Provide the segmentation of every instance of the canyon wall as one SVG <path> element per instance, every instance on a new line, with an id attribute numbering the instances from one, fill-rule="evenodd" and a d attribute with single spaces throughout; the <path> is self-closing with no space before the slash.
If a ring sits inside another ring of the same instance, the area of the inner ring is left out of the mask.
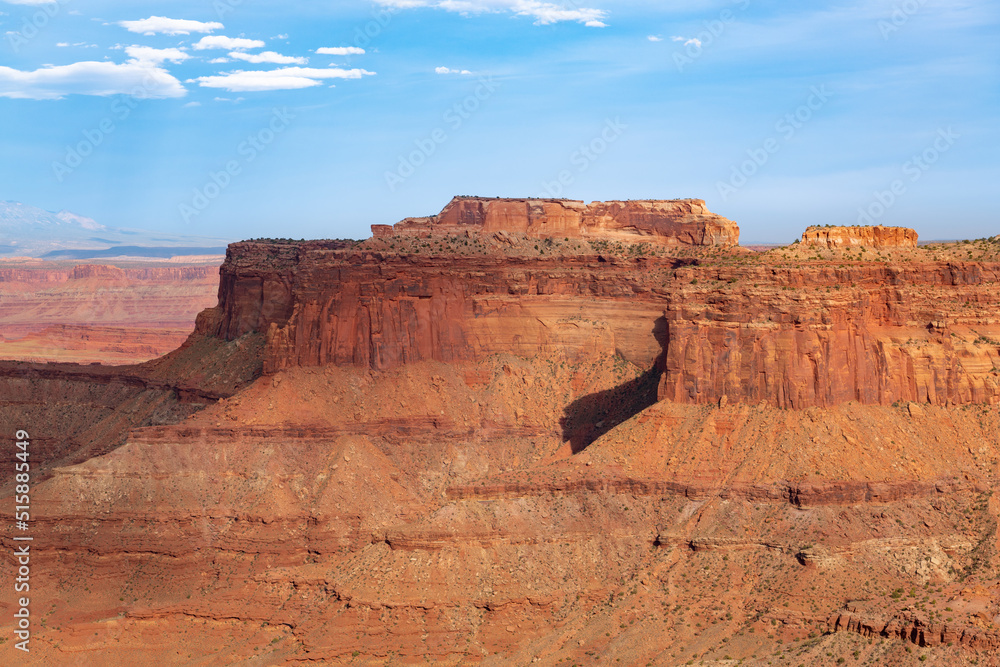
<path id="1" fill-rule="evenodd" d="M 638 200 L 585 203 L 581 201 L 554 199 L 492 199 L 456 197 L 436 216 L 407 219 L 393 226 L 373 225 L 373 235 L 382 238 L 401 235 L 452 234 L 506 232 L 524 234 L 531 238 L 588 238 L 627 241 L 648 241 L 669 247 L 684 246 L 736 246 L 739 241 L 739 229 L 735 222 L 709 212 L 704 201 L 695 199 L 671 200 Z"/>
<path id="2" fill-rule="evenodd" d="M 1000 398 L 1000 301 L 995 286 L 1000 277 L 1000 264 L 906 263 L 896 266 L 872 263 L 853 265 L 810 265 L 785 268 L 761 267 L 754 271 L 700 268 L 678 271 L 682 283 L 689 283 L 668 306 L 669 344 L 659 398 L 678 402 L 763 401 L 782 407 L 831 406 L 850 401 L 886 405 L 901 401 L 937 404 L 996 404 Z"/>
<path id="3" fill-rule="evenodd" d="M 649 367 L 663 350 L 653 331 L 663 312 L 662 301 L 636 298 L 636 289 L 649 291 L 637 282 L 634 262 L 602 261 L 596 257 L 525 260 L 500 257 L 419 258 L 352 250 L 333 250 L 319 242 L 290 246 L 246 243 L 233 245 L 223 271 L 219 307 L 205 312 L 199 321 L 199 331 L 232 339 L 254 330 L 267 333 L 266 371 L 290 367 L 345 363 L 383 369 L 423 360 L 450 361 L 474 360 L 505 351 L 524 357 L 559 351 L 575 359 L 585 352 L 612 355 L 617 351 L 637 365 Z M 271 260 L 272 271 L 261 270 Z"/>
<path id="4" fill-rule="evenodd" d="M 590 354 L 617 355 L 642 368 L 662 371 L 659 398 L 682 403 L 761 402 L 782 407 L 830 406 L 850 401 L 885 405 L 900 401 L 939 404 L 997 403 L 1000 397 L 999 265 L 980 262 L 812 263 L 779 267 L 744 255 L 716 261 L 659 256 L 630 257 L 593 255 L 539 257 L 401 255 L 319 242 L 292 244 L 234 243 L 222 271 L 219 306 L 202 314 L 198 331 L 230 340 L 255 330 L 266 334 L 265 372 L 298 366 L 345 364 L 384 369 L 419 361 L 475 361 L 500 352 L 526 357 L 559 352 L 574 360 Z"/>

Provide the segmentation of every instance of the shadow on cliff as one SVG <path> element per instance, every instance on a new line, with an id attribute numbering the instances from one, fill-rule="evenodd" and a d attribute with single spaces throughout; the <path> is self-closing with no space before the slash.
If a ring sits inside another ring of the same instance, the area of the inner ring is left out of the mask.
<path id="1" fill-rule="evenodd" d="M 560 420 L 563 440 L 570 442 L 574 454 L 580 452 L 610 430 L 657 402 L 658 383 L 664 369 L 668 336 L 668 326 L 665 318 L 661 317 L 656 320 L 652 333 L 660 345 L 661 351 L 652 368 L 633 380 L 608 390 L 585 395 L 575 400 L 566 407 Z"/>

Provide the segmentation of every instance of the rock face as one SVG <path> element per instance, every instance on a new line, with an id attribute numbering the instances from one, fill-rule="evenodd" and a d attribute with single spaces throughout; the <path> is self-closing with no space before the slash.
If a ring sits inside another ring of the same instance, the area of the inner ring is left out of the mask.
<path id="1" fill-rule="evenodd" d="M 255 330 L 267 335 L 266 372 L 297 366 L 349 364 L 385 369 L 419 361 L 474 361 L 505 352 L 524 357 L 558 351 L 572 358 L 594 353 L 620 356 L 639 367 L 663 371 L 659 398 L 683 403 L 764 402 L 781 407 L 831 406 L 850 401 L 886 405 L 899 401 L 938 404 L 996 404 L 1000 399 L 1000 321 L 996 316 L 1000 298 L 992 285 L 1000 280 L 1000 264 L 933 262 L 835 264 L 823 263 L 779 268 L 758 263 L 711 263 L 668 257 L 605 258 L 599 255 L 537 258 L 404 256 L 311 242 L 298 244 L 234 244 L 223 267 L 219 306 L 203 314 L 198 330 L 230 340 Z"/>
<path id="2" fill-rule="evenodd" d="M 337 363 L 384 369 L 423 360 L 450 361 L 474 360 L 505 351 L 524 356 L 558 349 L 573 357 L 586 350 L 612 354 L 618 349 L 641 366 L 651 366 L 662 349 L 652 330 L 662 314 L 662 304 L 636 299 L 637 264 L 629 261 L 617 267 L 594 257 L 532 261 L 476 257 L 444 259 L 390 256 L 354 249 L 334 249 L 322 243 L 283 245 L 243 243 L 233 245 L 223 271 L 219 307 L 205 312 L 199 322 L 199 331 L 231 340 L 252 331 L 267 332 L 266 370 Z"/>
<path id="3" fill-rule="evenodd" d="M 668 348 L 660 398 L 681 402 L 708 403 L 723 398 L 788 407 L 830 406 L 850 401 L 887 405 L 900 401 L 938 404 L 997 404 L 1000 396 L 1000 325 L 994 313 L 1000 305 L 993 286 L 1000 278 L 1000 264 L 919 263 L 890 266 L 875 264 L 849 266 L 825 265 L 738 271 L 688 268 L 678 271 L 682 282 L 710 283 L 708 288 L 685 288 L 667 307 Z"/>
<path id="4" fill-rule="evenodd" d="M 802 234 L 802 242 L 806 244 L 817 245 L 828 248 L 850 248 L 855 247 L 878 248 L 905 248 L 916 247 L 918 243 L 918 236 L 915 230 L 902 227 L 868 226 L 835 226 L 833 227 L 810 227 Z"/>
<path id="5" fill-rule="evenodd" d="M 395 235 L 420 235 L 507 232 L 524 234 L 532 238 L 578 238 L 611 239 L 623 241 L 648 241 L 667 246 L 733 246 L 739 243 L 739 229 L 736 223 L 708 211 L 703 200 L 691 199 L 661 201 L 655 200 L 594 202 L 588 205 L 581 201 L 552 199 L 492 199 L 456 197 L 438 215 L 425 218 L 409 218 L 391 227 L 383 225 L 373 226 L 373 234 L 381 239 Z"/>

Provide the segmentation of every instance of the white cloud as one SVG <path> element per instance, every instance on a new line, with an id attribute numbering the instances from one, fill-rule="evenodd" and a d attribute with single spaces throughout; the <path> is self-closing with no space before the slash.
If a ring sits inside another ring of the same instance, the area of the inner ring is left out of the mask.
<path id="1" fill-rule="evenodd" d="M 60 48 L 74 47 L 83 48 L 97 48 L 99 45 L 85 42 L 79 42 L 70 44 L 66 42 L 60 42 L 55 45 Z"/>
<path id="2" fill-rule="evenodd" d="M 375 0 L 380 4 L 398 9 L 407 9 L 425 7 L 432 7 L 463 14 L 488 13 L 507 13 L 534 18 L 537 25 L 545 25 L 567 21 L 579 22 L 589 27 L 607 27 L 604 21 L 608 14 L 604 9 L 578 7 L 571 1 L 564 4 L 537 0 Z"/>
<path id="3" fill-rule="evenodd" d="M 225 27 L 219 22 L 202 22 L 191 20 L 166 18 L 164 17 L 152 16 L 146 19 L 131 21 L 119 21 L 117 24 L 134 33 L 149 35 L 159 34 L 174 35 L 187 35 L 193 32 L 198 33 L 207 33 Z"/>
<path id="4" fill-rule="evenodd" d="M 683 46 L 694 45 L 699 48 L 702 46 L 702 42 L 696 38 L 687 38 L 679 36 L 674 36 L 670 39 L 675 42 L 683 42 Z"/>
<path id="5" fill-rule="evenodd" d="M 451 69 L 447 67 L 435 67 L 435 73 L 444 75 L 451 74 L 471 75 L 473 73 L 468 70 L 463 70 Z"/>
<path id="6" fill-rule="evenodd" d="M 273 39 L 282 40 L 286 40 L 290 37 L 289 36 L 288 34 L 280 34 L 273 37 L 271 38 Z"/>
<path id="7" fill-rule="evenodd" d="M 365 49 L 357 47 L 321 47 L 316 50 L 317 55 L 331 55 L 336 56 L 359 55 L 363 55 L 366 53 Z"/>
<path id="8" fill-rule="evenodd" d="M 59 99 L 71 94 L 103 96 L 126 94 L 139 98 L 168 98 L 183 97 L 187 92 L 180 82 L 166 71 L 149 62 L 130 61 L 123 64 L 108 62 L 85 61 L 62 66 L 46 66 L 33 71 L 26 71 L 0 66 L 0 97 L 20 99 L 52 100 Z"/>
<path id="9" fill-rule="evenodd" d="M 135 62 L 148 63 L 154 65 L 158 65 L 166 61 L 174 63 L 180 63 L 192 57 L 182 50 L 175 48 L 158 49 L 145 46 L 128 46 L 124 48 L 127 56 Z"/>
<path id="10" fill-rule="evenodd" d="M 313 68 L 288 67 L 269 71 L 235 71 L 213 76 L 204 76 L 191 80 L 203 87 L 224 89 L 230 92 L 243 92 L 300 89 L 319 85 L 323 79 L 358 79 L 375 73 L 361 69 Z"/>
<path id="11" fill-rule="evenodd" d="M 654 35 L 651 35 L 646 38 L 651 42 L 661 42 L 663 41 L 662 37 Z"/>
<path id="12" fill-rule="evenodd" d="M 261 40 L 248 39 L 244 38 L 234 38 L 223 36 L 207 36 L 202 38 L 192 46 L 196 50 L 218 49 L 233 50 L 242 50 L 258 48 L 265 46 L 265 42 Z"/>
<path id="13" fill-rule="evenodd" d="M 237 51 L 229 53 L 230 58 L 244 61 L 256 64 L 266 63 L 277 64 L 296 64 L 303 65 L 308 63 L 308 58 L 302 57 L 285 56 L 272 51 L 267 51 L 256 54 L 249 54 Z"/>
<path id="14" fill-rule="evenodd" d="M 231 62 L 230 58 L 223 57 L 220 57 L 209 60 L 209 63 L 214 64 L 222 64 Z"/>
<path id="15" fill-rule="evenodd" d="M 183 108 L 189 108 L 200 107 L 201 103 L 199 102 L 193 101 L 183 105 Z"/>

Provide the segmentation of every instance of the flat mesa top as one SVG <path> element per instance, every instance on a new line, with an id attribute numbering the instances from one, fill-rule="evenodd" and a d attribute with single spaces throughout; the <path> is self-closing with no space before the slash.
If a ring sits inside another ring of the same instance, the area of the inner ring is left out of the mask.
<path id="1" fill-rule="evenodd" d="M 530 198 L 487 198 L 460 196 L 452 199 L 438 215 L 408 218 L 394 225 L 372 225 L 373 236 L 377 238 L 400 236 L 428 236 L 459 233 L 490 233 L 505 232 L 525 235 L 532 238 L 551 238 L 606 239 L 650 242 L 665 246 L 738 246 L 739 229 L 735 222 L 710 212 L 701 199 L 647 200 L 634 200 L 585 203 L 581 200 Z"/>
<path id="2" fill-rule="evenodd" d="M 846 230 L 904 230 L 916 233 L 914 229 L 898 226 L 870 225 L 811 225 L 806 228 L 806 231 L 823 231 Z"/>

